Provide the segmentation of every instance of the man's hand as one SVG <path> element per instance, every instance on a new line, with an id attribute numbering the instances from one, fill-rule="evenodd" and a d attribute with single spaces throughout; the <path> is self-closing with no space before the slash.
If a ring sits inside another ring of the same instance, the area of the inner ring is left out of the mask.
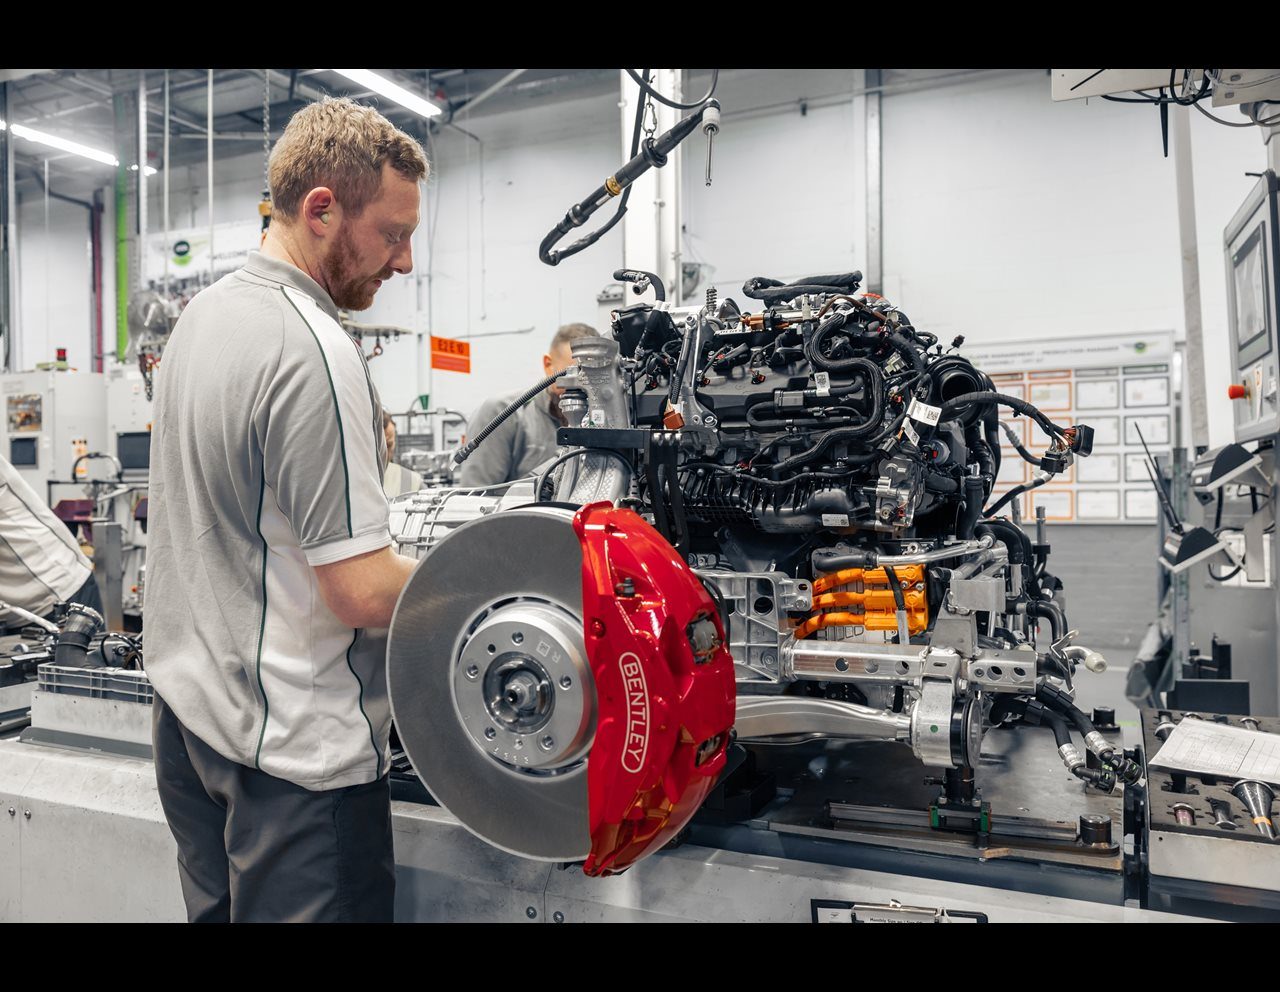
<path id="1" fill-rule="evenodd" d="M 399 555 L 390 547 L 314 568 L 323 599 L 335 616 L 344 624 L 353 628 L 383 628 L 389 626 L 399 595 L 417 564 L 417 560 Z"/>

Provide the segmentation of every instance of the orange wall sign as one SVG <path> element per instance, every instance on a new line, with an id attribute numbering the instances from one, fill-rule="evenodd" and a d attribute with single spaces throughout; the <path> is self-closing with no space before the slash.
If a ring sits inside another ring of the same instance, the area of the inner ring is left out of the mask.
<path id="1" fill-rule="evenodd" d="M 469 342 L 453 339 L 437 337 L 433 335 L 431 339 L 431 368 L 470 374 L 471 369 L 470 346 Z"/>

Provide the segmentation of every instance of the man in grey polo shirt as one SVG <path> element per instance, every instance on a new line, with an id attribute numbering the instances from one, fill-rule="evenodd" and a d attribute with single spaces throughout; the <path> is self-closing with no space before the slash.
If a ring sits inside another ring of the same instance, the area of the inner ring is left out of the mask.
<path id="1" fill-rule="evenodd" d="M 560 411 L 558 402 L 565 389 L 557 383 L 541 393 L 505 421 L 469 456 L 456 473 L 456 484 L 463 486 L 487 486 L 527 477 L 557 453 L 557 430 L 567 425 Z M 543 376 L 551 376 L 573 365 L 571 343 L 582 338 L 599 336 L 595 329 L 585 323 L 572 323 L 560 327 L 543 359 Z M 514 392 L 485 401 L 468 422 L 469 433 L 477 434 L 503 410 L 525 392 L 526 386 Z"/>
<path id="2" fill-rule="evenodd" d="M 385 629 L 415 561 L 393 553 L 382 481 L 385 457 L 380 407 L 362 352 L 339 324 L 339 309 L 366 310 L 382 281 L 412 269 L 410 238 L 419 221 L 419 186 L 428 168 L 420 145 L 373 110 L 346 100 L 326 100 L 297 112 L 274 149 L 268 166 L 274 218 L 260 253 L 190 301 L 175 328 L 158 375 L 153 428 L 146 668 L 155 688 L 154 743 L 160 798 L 178 846 L 179 872 L 190 920 L 389 921 L 395 894 L 387 771 L 390 716 L 384 676 Z"/>

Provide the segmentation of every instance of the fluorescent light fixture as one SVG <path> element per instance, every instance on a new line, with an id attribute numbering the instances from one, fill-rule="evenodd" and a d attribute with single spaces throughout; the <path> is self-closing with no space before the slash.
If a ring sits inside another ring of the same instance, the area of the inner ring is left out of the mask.
<path id="1" fill-rule="evenodd" d="M 337 73 L 358 84 L 393 101 L 423 117 L 429 118 L 441 114 L 441 108 L 394 82 L 367 69 L 333 69 L 329 71 Z"/>
<path id="2" fill-rule="evenodd" d="M 15 123 L 10 129 L 14 135 L 63 151 L 91 159 L 100 163 L 114 167 L 119 165 L 119 161 L 111 154 L 61 137 L 43 132 Z M 145 172 L 148 177 L 157 174 L 156 168 L 147 166 Z M 4 130 L 8 126 L 5 121 L 0 120 L 0 130 Z M 137 171 L 138 167 L 136 163 L 129 167 L 130 171 Z"/>
<path id="3" fill-rule="evenodd" d="M 115 166 L 119 163 L 112 154 L 54 135 L 32 129 L 24 125 L 14 124 L 9 127 L 13 134 L 31 141 L 94 160 L 107 165 Z"/>

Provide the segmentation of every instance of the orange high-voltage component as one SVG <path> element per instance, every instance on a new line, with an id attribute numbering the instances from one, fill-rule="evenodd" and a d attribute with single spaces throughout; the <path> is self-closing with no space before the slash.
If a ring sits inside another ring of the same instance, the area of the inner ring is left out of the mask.
<path id="1" fill-rule="evenodd" d="M 887 585 L 888 579 L 884 567 L 870 569 L 858 568 L 845 569 L 815 579 L 812 584 L 815 594 L 824 592 L 836 587 L 858 582 L 866 582 L 878 585 Z M 913 586 L 924 581 L 925 565 L 898 565 L 895 570 L 900 582 Z"/>
<path id="2" fill-rule="evenodd" d="M 897 630 L 896 601 L 884 568 L 865 569 L 851 568 L 818 578 L 812 583 L 814 593 L 813 608 L 818 611 L 799 624 L 795 631 L 796 638 L 804 638 L 821 629 L 832 626 L 861 626 L 869 630 L 892 631 Z M 928 626 L 928 605 L 924 587 L 925 569 L 922 564 L 895 567 L 895 573 L 902 588 L 909 633 L 914 634 L 924 632 Z"/>
<path id="3" fill-rule="evenodd" d="M 817 609 L 832 607 L 859 607 L 896 612 L 896 601 L 890 589 L 874 589 L 864 592 L 836 592 L 823 594 L 814 599 L 813 606 Z M 908 611 L 927 608 L 925 593 L 918 591 L 904 591 L 904 605 Z"/>

